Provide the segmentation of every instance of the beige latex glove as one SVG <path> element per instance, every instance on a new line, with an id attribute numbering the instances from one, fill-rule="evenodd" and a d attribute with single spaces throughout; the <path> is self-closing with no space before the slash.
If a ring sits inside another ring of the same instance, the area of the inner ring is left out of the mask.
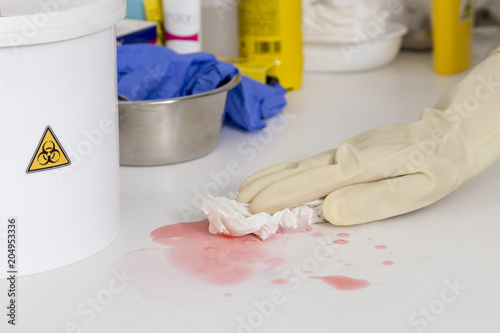
<path id="1" fill-rule="evenodd" d="M 237 200 L 249 204 L 251 213 L 264 212 L 272 213 L 287 208 L 291 208 L 312 200 L 325 197 L 323 212 L 328 221 L 336 225 L 353 225 L 383 219 L 412 211 L 436 202 L 500 160 L 500 48 L 475 68 L 455 87 L 443 96 L 434 107 L 423 110 L 419 122 L 391 125 L 373 129 L 342 142 L 337 150 L 331 150 L 296 163 L 279 164 L 252 175 L 242 183 Z"/>

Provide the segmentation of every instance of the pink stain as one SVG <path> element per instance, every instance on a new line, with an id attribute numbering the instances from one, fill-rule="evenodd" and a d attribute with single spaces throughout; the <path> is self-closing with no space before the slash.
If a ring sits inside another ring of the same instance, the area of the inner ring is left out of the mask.
<path id="1" fill-rule="evenodd" d="M 174 224 L 161 227 L 155 230 L 151 234 L 153 241 L 159 244 L 170 246 L 171 250 L 165 254 L 171 265 L 183 271 L 189 275 L 198 277 L 214 285 L 228 285 L 241 282 L 250 278 L 258 272 L 266 270 L 284 263 L 285 259 L 272 250 L 272 244 L 276 237 L 265 243 L 252 234 L 240 237 L 229 237 L 210 234 L 208 230 L 208 219 L 199 222 Z"/>
<path id="2" fill-rule="evenodd" d="M 314 232 L 310 234 L 310 236 L 316 238 L 320 238 L 324 236 L 324 234 L 322 232 L 318 231 L 316 232 Z"/>
<path id="3" fill-rule="evenodd" d="M 348 267 L 350 266 L 353 266 L 353 264 L 348 263 L 343 265 Z"/>
<path id="4" fill-rule="evenodd" d="M 346 238 L 352 236 L 348 233 L 339 233 L 338 232 L 337 237 L 342 238 Z"/>
<path id="5" fill-rule="evenodd" d="M 377 245 L 373 248 L 381 250 L 389 248 L 385 245 Z"/>
<path id="6" fill-rule="evenodd" d="M 228 297 L 232 296 L 232 293 L 224 293 L 223 295 L 224 297 Z"/>
<path id="7" fill-rule="evenodd" d="M 393 261 L 383 261 L 382 264 L 387 266 L 391 266 L 395 264 L 395 262 Z"/>
<path id="8" fill-rule="evenodd" d="M 325 276 L 323 277 L 312 277 L 312 278 L 320 280 L 324 282 L 334 288 L 338 290 L 348 291 L 361 289 L 370 286 L 370 282 L 366 281 L 367 280 L 356 279 L 344 276 Z"/>
<path id="9" fill-rule="evenodd" d="M 344 245 L 349 243 L 349 241 L 344 239 L 340 239 L 333 241 L 332 245 L 333 244 L 335 244 Z"/>
<path id="10" fill-rule="evenodd" d="M 283 285 L 288 283 L 289 281 L 288 279 L 284 278 L 275 278 L 270 281 L 271 284 L 276 285 Z"/>

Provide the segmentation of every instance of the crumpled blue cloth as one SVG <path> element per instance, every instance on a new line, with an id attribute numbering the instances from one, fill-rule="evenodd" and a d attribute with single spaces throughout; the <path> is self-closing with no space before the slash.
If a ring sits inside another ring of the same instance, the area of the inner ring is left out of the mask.
<path id="1" fill-rule="evenodd" d="M 228 82 L 232 77 L 238 73 L 238 69 L 232 64 L 217 60 L 214 55 L 202 52 L 187 54 L 178 54 L 172 50 L 161 46 L 146 44 L 130 44 L 117 47 L 118 93 L 132 100 L 148 100 L 172 98 L 205 92 L 216 88 Z M 237 126 L 249 131 L 253 131 L 265 127 L 264 119 L 272 117 L 282 110 L 286 104 L 285 96 L 286 90 L 278 84 L 272 86 L 261 83 L 246 76 L 242 76 L 242 80 L 238 86 L 228 92 L 225 109 L 225 123 Z"/>

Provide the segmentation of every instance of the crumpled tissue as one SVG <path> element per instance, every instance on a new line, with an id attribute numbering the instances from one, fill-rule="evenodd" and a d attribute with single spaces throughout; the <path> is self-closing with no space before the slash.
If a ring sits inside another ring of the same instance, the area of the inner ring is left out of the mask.
<path id="1" fill-rule="evenodd" d="M 263 240 L 267 240 L 278 232 L 283 233 L 293 233 L 306 231 L 310 229 L 312 224 L 326 221 L 322 212 L 322 206 L 323 200 L 316 200 L 297 207 L 292 209 L 285 209 L 272 214 L 265 213 L 251 214 L 249 211 L 249 204 L 240 203 L 235 200 L 224 197 L 218 197 L 208 196 L 203 199 L 200 208 L 208 218 L 209 222 L 209 232 L 213 234 L 220 234 L 237 237 L 249 234 L 255 234 Z"/>

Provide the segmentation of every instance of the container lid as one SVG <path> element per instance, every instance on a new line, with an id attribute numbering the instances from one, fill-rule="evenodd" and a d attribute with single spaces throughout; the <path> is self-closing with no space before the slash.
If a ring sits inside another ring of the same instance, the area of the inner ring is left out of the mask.
<path id="1" fill-rule="evenodd" d="M 76 38 L 95 33 L 110 27 L 126 15 L 126 0 L 4 0 L 0 0 L 0 47 L 12 47 L 53 42 Z"/>

